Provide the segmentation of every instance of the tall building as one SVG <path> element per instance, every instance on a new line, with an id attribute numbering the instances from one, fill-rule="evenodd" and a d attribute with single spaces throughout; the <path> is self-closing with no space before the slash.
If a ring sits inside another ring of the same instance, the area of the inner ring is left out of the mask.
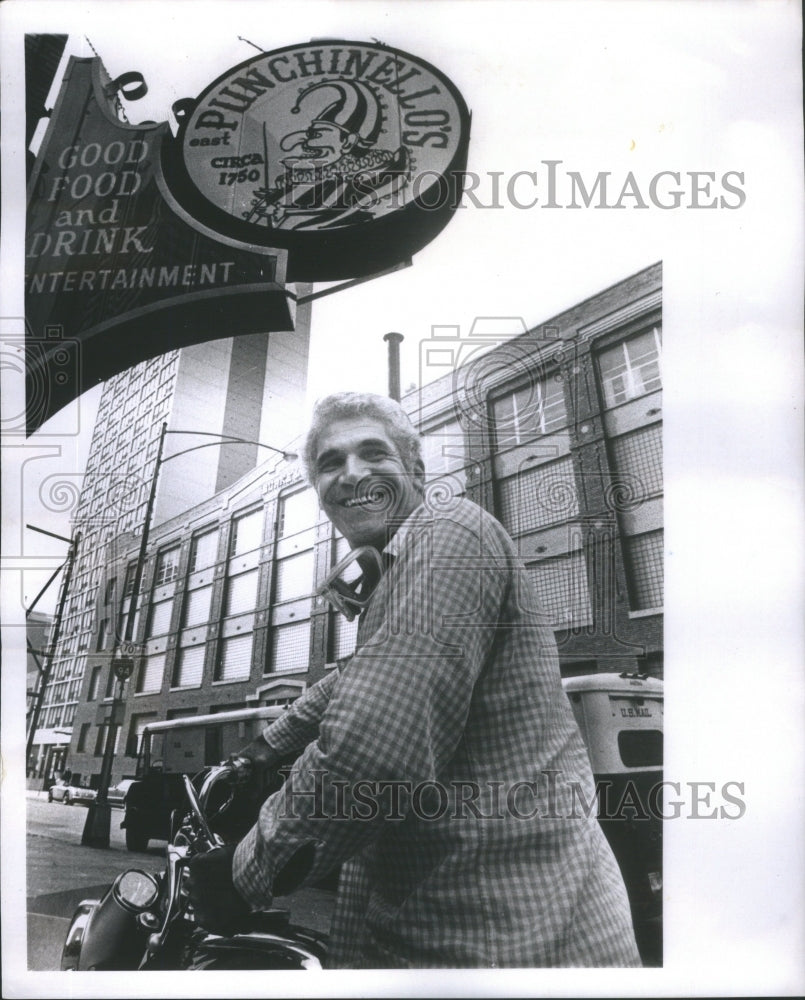
<path id="1" fill-rule="evenodd" d="M 108 568 L 121 539 L 138 540 L 142 533 L 163 421 L 167 430 L 150 525 L 154 528 L 234 484 L 269 455 L 256 442 L 280 447 L 299 433 L 306 386 L 311 306 L 297 307 L 296 330 L 211 341 L 160 355 L 118 375 L 105 384 L 98 410 L 84 480 L 72 520 L 76 551 L 71 580 L 65 597 L 59 641 L 53 651 L 50 677 L 28 766 L 33 780 L 52 778 L 54 757 L 48 748 L 69 743 L 80 694 L 85 682 L 88 658 L 115 636 L 115 624 L 97 618 L 98 596 L 108 584 Z M 240 438 L 246 443 L 221 441 L 226 436 Z"/>
<path id="2" fill-rule="evenodd" d="M 426 501 L 448 507 L 454 496 L 468 496 L 495 514 L 510 532 L 554 626 L 564 675 L 605 671 L 663 673 L 661 391 L 662 271 L 656 264 L 530 330 L 498 320 L 477 321 L 471 330 L 439 329 L 421 347 L 447 366 L 443 377 L 402 399 L 422 435 L 427 469 Z M 125 712 L 117 729 L 113 779 L 134 774 L 140 733 L 149 721 L 289 701 L 353 651 L 357 627 L 313 595 L 317 586 L 348 548 L 319 510 L 315 495 L 293 468 L 270 460 L 195 506 L 164 520 L 151 531 L 133 633 L 142 650 L 125 693 Z M 138 557 L 137 535 L 112 538 L 88 614 L 97 624 L 86 636 L 86 669 L 74 721 L 69 765 L 91 782 L 99 778 L 116 683 L 110 667 L 114 628 L 123 631 Z M 206 750 L 210 763 L 219 758 L 220 749 L 212 737 Z"/>

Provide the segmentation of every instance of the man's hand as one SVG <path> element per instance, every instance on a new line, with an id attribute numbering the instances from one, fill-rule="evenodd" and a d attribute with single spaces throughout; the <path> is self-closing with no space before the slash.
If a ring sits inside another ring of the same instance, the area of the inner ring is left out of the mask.
<path id="1" fill-rule="evenodd" d="M 251 907 L 235 889 L 232 877 L 232 863 L 236 845 L 232 844 L 211 851 L 191 859 L 186 880 L 189 901 L 193 906 L 196 922 L 212 933 L 223 934 L 232 933 L 251 911 Z"/>
<path id="2" fill-rule="evenodd" d="M 231 755 L 232 759 L 244 758 L 250 761 L 254 769 L 264 771 L 275 766 L 280 762 L 281 758 L 266 741 L 262 736 L 258 737 L 236 753 Z"/>

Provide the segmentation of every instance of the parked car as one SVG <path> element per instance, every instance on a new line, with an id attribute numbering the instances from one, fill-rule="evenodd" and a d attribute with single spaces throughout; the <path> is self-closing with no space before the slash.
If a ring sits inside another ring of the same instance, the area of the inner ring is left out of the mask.
<path id="1" fill-rule="evenodd" d="M 117 784 L 108 788 L 107 795 L 107 800 L 110 806 L 124 809 L 126 796 L 130 787 L 133 783 L 135 779 L 127 778 L 122 780 Z"/>
<path id="2" fill-rule="evenodd" d="M 73 785 L 64 779 L 58 779 L 54 785 L 48 790 L 48 802 L 59 801 L 66 805 L 87 805 L 96 799 L 96 790 L 85 786 Z"/>

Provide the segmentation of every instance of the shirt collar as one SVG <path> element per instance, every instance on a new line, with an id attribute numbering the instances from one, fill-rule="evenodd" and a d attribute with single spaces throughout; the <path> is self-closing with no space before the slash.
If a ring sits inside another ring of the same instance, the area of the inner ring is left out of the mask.
<path id="1" fill-rule="evenodd" d="M 388 555 L 393 559 L 397 557 L 406 538 L 416 526 L 420 513 L 424 508 L 424 502 L 418 505 L 408 516 L 402 523 L 398 529 L 386 545 L 382 551 L 384 555 Z"/>

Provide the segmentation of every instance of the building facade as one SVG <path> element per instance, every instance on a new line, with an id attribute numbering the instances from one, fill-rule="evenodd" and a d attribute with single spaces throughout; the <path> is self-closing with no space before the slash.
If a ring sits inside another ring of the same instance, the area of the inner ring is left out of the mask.
<path id="1" fill-rule="evenodd" d="M 428 502 L 437 505 L 464 494 L 492 512 L 510 532 L 555 628 L 563 675 L 628 670 L 662 676 L 663 525 L 662 520 L 662 270 L 657 263 L 530 331 L 510 320 L 479 320 L 466 335 L 454 328 L 437 329 L 421 349 L 445 363 L 445 376 L 403 397 L 403 404 L 424 436 Z M 348 548 L 321 514 L 313 492 L 293 469 L 274 459 L 203 501 L 164 521 L 151 531 L 133 632 L 142 651 L 125 691 L 122 717 L 115 726 L 114 780 L 134 774 L 139 736 L 146 724 L 160 719 L 290 701 L 354 650 L 356 627 L 314 596 L 316 588 Z M 137 558 L 137 533 L 110 538 L 87 619 L 96 622 L 86 638 L 86 665 L 74 714 L 70 761 L 73 771 L 97 782 L 112 715 L 114 633 L 124 634 Z"/>
<path id="2" fill-rule="evenodd" d="M 141 537 L 152 483 L 157 470 L 157 455 L 163 423 L 168 427 L 150 523 L 154 527 L 233 485 L 265 458 L 257 442 L 282 441 L 299 425 L 305 392 L 309 342 L 310 306 L 297 308 L 296 330 L 213 341 L 160 355 L 118 375 L 105 384 L 96 419 L 85 475 L 73 517 L 74 563 L 64 602 L 59 640 L 51 653 L 50 676 L 28 766 L 33 781 L 53 778 L 53 767 L 45 761 L 44 748 L 55 743 L 78 745 L 80 734 L 72 731 L 80 698 L 93 690 L 88 665 L 95 654 L 123 635 L 102 611 L 111 578 L 108 567 L 123 540 Z M 242 441 L 226 443 L 225 437 L 238 437 Z"/>

